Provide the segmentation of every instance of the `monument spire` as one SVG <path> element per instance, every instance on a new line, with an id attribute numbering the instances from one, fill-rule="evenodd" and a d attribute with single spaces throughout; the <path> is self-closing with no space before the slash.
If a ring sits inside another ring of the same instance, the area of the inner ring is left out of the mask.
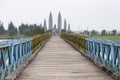
<path id="1" fill-rule="evenodd" d="M 46 19 L 44 19 L 44 24 L 43 24 L 45 32 L 47 31 L 47 28 Z"/>
<path id="2" fill-rule="evenodd" d="M 53 26 L 53 19 L 52 12 L 50 12 L 49 19 L 49 30 L 52 30 Z"/>
<path id="3" fill-rule="evenodd" d="M 66 30 L 67 26 L 67 23 L 65 18 L 64 23 L 64 29 L 66 32 L 67 28 Z"/>
<path id="4" fill-rule="evenodd" d="M 70 22 L 68 25 L 68 32 L 70 32 Z"/>
<path id="5" fill-rule="evenodd" d="M 62 26 L 62 22 L 61 13 L 59 11 L 58 18 L 58 33 L 61 33 Z"/>

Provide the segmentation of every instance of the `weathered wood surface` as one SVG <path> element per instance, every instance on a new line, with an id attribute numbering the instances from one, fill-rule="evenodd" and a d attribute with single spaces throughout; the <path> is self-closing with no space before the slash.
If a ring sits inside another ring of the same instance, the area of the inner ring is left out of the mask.
<path id="1" fill-rule="evenodd" d="M 97 67 L 91 62 L 84 57 L 76 50 L 63 40 L 59 37 L 57 36 L 53 36 L 46 44 L 44 47 L 33 60 L 27 67 L 18 77 L 16 80 L 114 80 L 104 72 Z"/>

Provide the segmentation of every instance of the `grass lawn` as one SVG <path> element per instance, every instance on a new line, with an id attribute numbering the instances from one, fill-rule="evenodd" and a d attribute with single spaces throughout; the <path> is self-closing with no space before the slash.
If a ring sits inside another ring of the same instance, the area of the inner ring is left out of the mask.
<path id="1" fill-rule="evenodd" d="M 6 35 L 0 35 L 0 39 L 5 39 L 3 38 L 7 39 L 5 38 L 10 38 L 10 36 Z"/>
<path id="2" fill-rule="evenodd" d="M 6 35 L 0 35 L 0 39 L 9 39 L 13 37 Z M 17 35 L 12 38 L 26 38 L 26 36 L 22 35 Z"/>
<path id="3" fill-rule="evenodd" d="M 28 38 L 26 36 L 22 35 L 17 35 L 13 38 Z"/>
<path id="4" fill-rule="evenodd" d="M 97 38 L 102 39 L 115 40 L 120 40 L 120 36 L 89 36 L 92 38 Z"/>

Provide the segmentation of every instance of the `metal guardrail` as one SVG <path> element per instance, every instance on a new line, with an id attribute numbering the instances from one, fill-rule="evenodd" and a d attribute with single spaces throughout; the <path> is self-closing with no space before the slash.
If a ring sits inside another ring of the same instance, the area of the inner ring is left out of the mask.
<path id="1" fill-rule="evenodd" d="M 31 56 L 32 52 L 31 50 L 32 46 L 32 42 L 31 40 L 33 39 L 15 39 L 13 40 L 3 41 L 1 45 L 0 43 L 0 80 L 4 80 L 4 78 L 12 72 L 21 64 L 30 56 Z"/>
<path id="2" fill-rule="evenodd" d="M 78 48 L 77 49 L 83 50 L 81 51 L 85 53 L 82 53 L 89 59 L 93 61 L 98 67 L 98 64 L 100 68 L 105 71 L 116 79 L 119 80 L 120 78 L 120 41 L 118 40 L 114 41 L 116 40 L 112 41 L 114 40 L 105 40 L 99 39 L 89 38 L 82 36 L 74 35 L 63 33 L 61 35 L 64 39 L 69 41 L 69 42 L 73 44 L 71 45 L 76 45 L 74 46 Z"/>
<path id="3" fill-rule="evenodd" d="M 8 40 L 0 42 L 0 80 L 4 80 L 5 78 L 6 77 L 13 72 L 22 64 L 26 61 L 28 60 L 28 58 L 32 56 L 32 52 L 33 54 L 39 47 L 40 49 L 41 44 L 48 38 L 50 37 L 50 34 L 44 34 L 31 38 L 18 39 Z"/>
<path id="4" fill-rule="evenodd" d="M 99 62 L 104 66 L 114 72 L 119 74 L 120 76 L 120 41 L 105 40 L 95 39 L 91 38 L 87 38 L 87 56 L 88 56 Z"/>

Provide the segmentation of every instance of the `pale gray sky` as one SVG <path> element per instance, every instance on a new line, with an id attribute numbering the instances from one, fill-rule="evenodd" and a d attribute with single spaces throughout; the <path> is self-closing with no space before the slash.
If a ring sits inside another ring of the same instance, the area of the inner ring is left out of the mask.
<path id="1" fill-rule="evenodd" d="M 3 25 L 7 28 L 8 23 L 11 21 L 17 26 L 21 24 L 22 22 L 24 23 L 28 23 L 33 24 L 31 23 L 36 23 L 38 24 L 43 23 L 44 18 L 46 18 L 48 22 L 49 11 L 50 13 L 50 10 L 53 14 L 54 23 L 57 23 L 57 18 L 59 10 L 60 11 L 62 15 L 62 19 L 66 18 L 68 23 L 69 22 L 70 22 L 72 31 L 73 30 L 84 30 L 88 28 L 90 30 L 94 29 L 99 30 L 105 29 L 109 30 L 116 29 L 120 31 L 120 0 L 0 0 L 0 20 L 5 24 Z"/>

